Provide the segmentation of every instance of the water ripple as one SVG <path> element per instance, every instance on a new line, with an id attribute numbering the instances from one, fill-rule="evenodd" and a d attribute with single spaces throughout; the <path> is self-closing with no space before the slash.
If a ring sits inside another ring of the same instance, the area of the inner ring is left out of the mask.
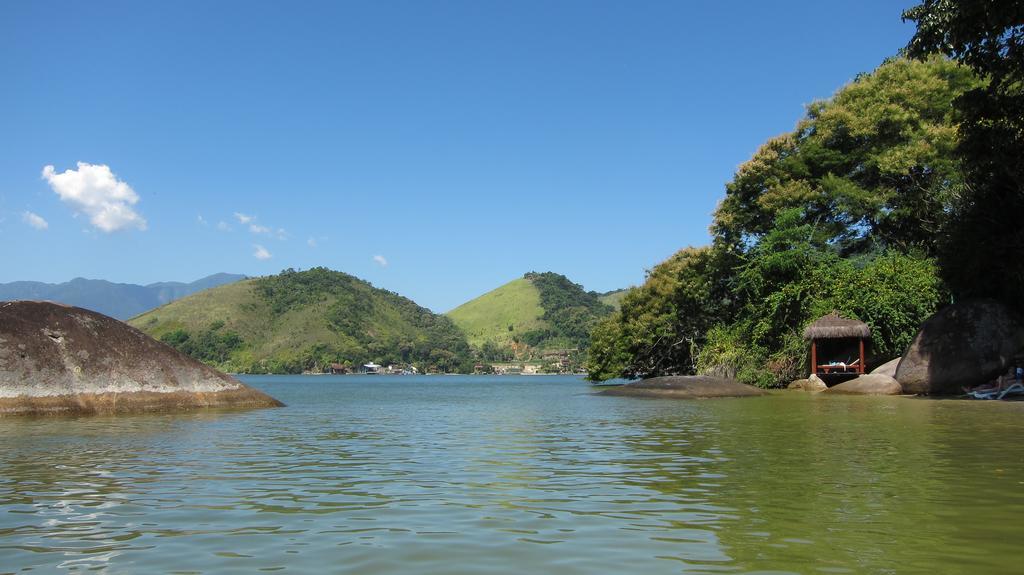
<path id="1" fill-rule="evenodd" d="M 230 571 L 393 573 L 609 573 L 814 573 L 1014 571 L 1016 552 L 1010 529 L 1024 512 L 1024 449 L 1015 442 L 995 444 L 977 439 L 1019 434 L 1022 406 L 916 401 L 899 398 L 812 398 L 804 394 L 706 402 L 669 402 L 592 396 L 583 382 L 565 378 L 254 378 L 251 382 L 289 403 L 288 409 L 140 417 L 0 420 L 0 573 L 25 570 L 206 573 Z"/>

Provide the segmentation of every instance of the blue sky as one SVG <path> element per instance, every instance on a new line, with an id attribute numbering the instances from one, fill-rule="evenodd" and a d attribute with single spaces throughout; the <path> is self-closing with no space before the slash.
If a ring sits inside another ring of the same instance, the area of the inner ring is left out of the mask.
<path id="1" fill-rule="evenodd" d="M 590 290 L 606 291 L 643 282 L 644 272 L 683 246 L 706 244 L 712 213 L 734 171 L 766 138 L 792 129 L 808 102 L 823 98 L 900 50 L 914 31 L 899 15 L 913 1 L 647 2 L 560 1 L 172 2 L 57 2 L 38 0 L 0 4 L 0 280 L 65 281 L 77 276 L 125 282 L 188 281 L 220 271 L 258 275 L 322 265 L 358 276 L 442 312 L 531 270 L 561 272 Z"/>

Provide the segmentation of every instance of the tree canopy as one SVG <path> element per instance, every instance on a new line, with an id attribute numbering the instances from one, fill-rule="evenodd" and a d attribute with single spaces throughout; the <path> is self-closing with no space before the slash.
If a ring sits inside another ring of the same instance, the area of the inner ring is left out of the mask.
<path id="1" fill-rule="evenodd" d="M 666 374 L 713 373 L 764 386 L 779 385 L 807 369 L 806 345 L 800 337 L 805 324 L 833 310 L 868 323 L 876 334 L 873 359 L 880 362 L 900 354 L 923 322 L 947 297 L 934 258 L 942 249 L 941 237 L 964 186 L 963 162 L 954 153 L 959 143 L 958 116 L 952 102 L 983 83 L 972 71 L 938 56 L 919 61 L 894 57 L 840 90 L 833 98 L 811 104 L 794 131 L 768 140 L 735 174 L 714 216 L 712 246 L 684 249 L 650 271 L 646 283 L 623 298 L 621 309 L 594 329 L 589 362 L 590 378 L 643 377 Z"/>
<path id="2" fill-rule="evenodd" d="M 972 70 L 984 79 L 983 83 L 959 96 L 954 104 L 961 117 L 957 157 L 964 163 L 966 187 L 951 210 L 952 215 L 941 246 L 940 259 L 943 275 L 955 293 L 962 297 L 982 296 L 996 298 L 1024 313 L 1024 198 L 1024 3 L 1020 0 L 927 0 L 904 12 L 904 19 L 914 21 L 918 28 L 906 51 L 914 58 L 923 59 L 942 54 Z"/>

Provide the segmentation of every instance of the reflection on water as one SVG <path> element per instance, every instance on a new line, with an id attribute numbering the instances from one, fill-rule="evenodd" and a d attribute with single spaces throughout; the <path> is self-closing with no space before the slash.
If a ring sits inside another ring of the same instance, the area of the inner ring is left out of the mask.
<path id="1" fill-rule="evenodd" d="M 384 573 L 674 573 L 765 572 L 788 573 L 967 572 L 1018 572 L 1016 541 L 1024 504 L 1023 404 L 815 396 L 800 393 L 732 400 L 665 401 L 593 396 L 587 384 L 572 378 L 433 378 L 279 377 L 248 380 L 289 404 L 286 409 L 111 418 L 0 419 L 0 573 L 34 571 L 187 572 L 262 571 Z"/>

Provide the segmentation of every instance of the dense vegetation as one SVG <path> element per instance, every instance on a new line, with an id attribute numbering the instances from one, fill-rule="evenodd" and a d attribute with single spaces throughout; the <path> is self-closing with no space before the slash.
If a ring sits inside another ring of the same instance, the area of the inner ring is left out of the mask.
<path id="1" fill-rule="evenodd" d="M 530 272 L 447 313 L 467 335 L 479 361 L 486 363 L 501 363 L 513 361 L 541 362 L 554 361 L 557 354 L 559 365 L 549 367 L 560 370 L 581 368 L 589 344 L 590 332 L 600 319 L 612 313 L 613 307 L 601 301 L 602 294 L 587 291 L 564 276 L 551 272 Z"/>
<path id="2" fill-rule="evenodd" d="M 842 89 L 832 99 L 812 104 L 793 132 L 768 140 L 734 176 L 714 217 L 712 246 L 684 249 L 651 271 L 644 285 L 623 297 L 620 310 L 594 329 L 588 373 L 592 379 L 700 372 L 733 375 L 746 382 L 766 386 L 782 384 L 807 370 L 806 346 L 801 337 L 806 323 L 833 310 L 869 323 L 874 333 L 874 364 L 899 355 L 917 330 L 918 325 L 948 299 L 936 260 L 943 252 L 942 236 L 953 223 L 950 218 L 965 187 L 964 163 L 957 155 L 959 118 L 952 103 L 983 83 L 972 71 L 940 57 L 917 61 L 896 57 Z"/>
<path id="3" fill-rule="evenodd" d="M 289 269 L 279 274 L 207 291 L 163 307 L 134 319 L 133 324 L 200 360 L 229 371 L 249 373 L 293 373 L 322 370 L 334 362 L 356 367 L 370 361 L 383 365 L 416 366 L 420 371 L 465 372 L 472 369 L 473 359 L 464 336 L 448 318 L 435 314 L 405 298 L 347 274 L 322 268 L 300 272 Z"/>
<path id="4" fill-rule="evenodd" d="M 215 321 L 207 328 L 194 334 L 184 329 L 176 329 L 161 336 L 161 341 L 198 360 L 213 365 L 219 365 L 228 361 L 232 353 L 243 347 L 244 343 L 241 337 L 233 331 L 222 331 L 225 322 Z"/>
<path id="5" fill-rule="evenodd" d="M 571 348 L 585 348 L 589 345 L 590 333 L 599 318 L 609 315 L 613 311 L 612 307 L 600 301 L 600 294 L 586 291 L 578 284 L 572 282 L 562 275 L 551 272 L 529 272 L 524 277 L 536 287 L 540 296 L 540 304 L 543 311 L 541 318 L 545 323 L 545 327 L 532 330 L 524 333 L 520 336 L 523 342 L 533 347 L 544 348 L 558 347 Z"/>
<path id="6" fill-rule="evenodd" d="M 984 81 L 959 96 L 953 104 L 961 119 L 956 157 L 963 162 L 965 185 L 950 207 L 950 216 L 938 249 L 942 275 L 957 296 L 993 297 L 1024 313 L 1024 196 L 1024 3 L 1020 0 L 976 0 L 972 1 L 926 0 L 903 15 L 917 24 L 917 30 L 907 50 L 912 57 L 927 58 L 934 54 L 943 54 L 977 73 Z"/>

